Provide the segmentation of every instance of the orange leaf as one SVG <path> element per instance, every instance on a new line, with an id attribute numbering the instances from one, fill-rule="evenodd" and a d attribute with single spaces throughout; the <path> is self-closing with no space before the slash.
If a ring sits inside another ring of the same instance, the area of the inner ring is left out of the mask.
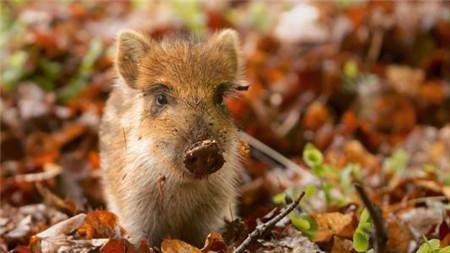
<path id="1" fill-rule="evenodd" d="M 387 219 L 387 225 L 388 233 L 389 237 L 387 243 L 387 248 L 394 252 L 408 252 L 410 241 L 414 241 L 414 237 L 410 230 L 408 226 L 404 223 L 397 217 L 393 215 Z"/>
<path id="2" fill-rule="evenodd" d="M 161 247 L 162 253 L 201 253 L 203 252 L 199 249 L 191 245 L 180 240 L 174 239 L 166 239 L 162 242 Z"/>
<path id="3" fill-rule="evenodd" d="M 33 161 L 36 166 L 42 166 L 47 163 L 54 163 L 59 156 L 60 154 L 61 153 L 57 150 L 53 150 L 42 154 L 39 154 L 33 157 L 32 156 Z"/>
<path id="4" fill-rule="evenodd" d="M 202 253 L 207 253 L 212 251 L 215 252 L 226 252 L 227 247 L 223 239 L 221 234 L 217 232 L 211 232 L 208 236 L 204 246 L 201 250 Z"/>
<path id="5" fill-rule="evenodd" d="M 96 169 L 100 168 L 100 164 L 99 153 L 95 151 L 90 151 L 88 155 L 89 162 L 92 167 L 92 168 Z"/>
<path id="6" fill-rule="evenodd" d="M 318 242 L 327 241 L 331 240 L 334 235 L 346 238 L 351 238 L 356 227 L 356 220 L 354 214 L 344 214 L 336 212 L 332 212 L 330 213 L 323 213 L 313 214 L 313 217 L 316 221 L 318 226 L 318 230 L 314 239 L 314 241 Z"/>
<path id="7" fill-rule="evenodd" d="M 97 238 L 117 238 L 124 234 L 124 230 L 120 227 L 118 223 L 118 219 L 116 215 L 110 212 L 106 211 L 93 211 L 88 213 L 86 218 L 84 224 L 82 224 L 78 230 L 78 233 L 88 239 Z"/>
<path id="8" fill-rule="evenodd" d="M 326 122 L 331 119 L 330 117 L 330 113 L 327 107 L 323 104 L 319 102 L 314 102 L 310 105 L 309 105 L 306 111 L 304 119 L 304 126 L 309 129 L 316 130 Z"/>
<path id="9" fill-rule="evenodd" d="M 100 252 L 103 253 L 134 253 L 136 252 L 132 244 L 127 241 L 128 240 L 122 239 L 111 239 L 101 248 Z"/>
<path id="10" fill-rule="evenodd" d="M 335 236 L 333 241 L 333 245 L 331 251 L 331 253 L 345 253 L 352 252 L 353 247 L 352 242 L 353 241 L 343 238 L 337 237 Z"/>

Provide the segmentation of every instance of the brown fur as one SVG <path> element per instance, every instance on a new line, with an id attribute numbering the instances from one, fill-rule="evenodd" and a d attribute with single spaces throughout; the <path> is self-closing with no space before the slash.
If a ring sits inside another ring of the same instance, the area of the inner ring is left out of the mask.
<path id="1" fill-rule="evenodd" d="M 221 227 L 225 218 L 230 218 L 235 207 L 237 167 L 239 167 L 237 130 L 220 104 L 223 90 L 232 91 L 240 80 L 240 66 L 237 35 L 233 30 L 225 30 L 203 43 L 196 43 L 188 41 L 154 41 L 134 32 L 123 32 L 119 37 L 116 64 L 119 77 L 107 103 L 101 127 L 100 136 L 101 161 L 105 193 L 109 209 L 118 214 L 120 221 L 128 232 L 133 242 L 138 242 L 142 239 L 149 239 L 153 245 L 158 245 L 165 237 L 175 237 L 200 246 L 208 233 Z M 218 141 L 224 151 L 225 164 L 221 169 L 203 179 L 196 179 L 184 169 L 183 154 L 189 145 L 205 138 L 213 138 Z M 155 105 L 155 87 L 161 83 L 170 88 L 164 91 L 168 96 L 168 105 L 162 109 Z"/>

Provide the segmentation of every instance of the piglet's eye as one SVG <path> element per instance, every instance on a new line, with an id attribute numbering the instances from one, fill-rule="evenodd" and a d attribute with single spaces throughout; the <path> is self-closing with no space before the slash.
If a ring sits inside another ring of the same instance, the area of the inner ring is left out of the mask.
<path id="1" fill-rule="evenodd" d="M 156 100 L 156 104 L 159 106 L 163 106 L 169 103 L 168 102 L 166 95 L 162 94 L 158 94 L 155 99 Z"/>

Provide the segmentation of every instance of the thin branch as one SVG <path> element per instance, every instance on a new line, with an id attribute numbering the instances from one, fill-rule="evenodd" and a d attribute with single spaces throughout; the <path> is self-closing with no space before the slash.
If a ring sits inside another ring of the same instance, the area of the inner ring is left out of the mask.
<path id="1" fill-rule="evenodd" d="M 49 164 L 44 165 L 44 171 L 42 172 L 34 173 L 22 174 L 16 175 L 13 177 L 6 178 L 6 182 L 7 184 L 11 183 L 24 182 L 30 183 L 37 182 L 41 182 L 50 179 L 54 178 L 59 175 L 63 172 L 63 169 L 58 165 L 51 163 L 47 163 Z"/>
<path id="2" fill-rule="evenodd" d="M 362 202 L 363 202 L 367 209 L 373 221 L 375 230 L 374 233 L 374 247 L 375 253 L 385 253 L 386 244 L 388 239 L 388 233 L 384 223 L 380 208 L 373 203 L 369 198 L 366 192 L 360 183 L 355 183 L 354 185 Z"/>
<path id="3" fill-rule="evenodd" d="M 307 92 L 299 96 L 299 97 L 292 108 L 288 113 L 287 117 L 285 119 L 278 127 L 274 129 L 276 133 L 280 136 L 285 137 L 292 129 L 297 124 L 305 110 L 310 103 L 314 101 L 315 97 L 313 93 L 314 92 Z"/>
<path id="4" fill-rule="evenodd" d="M 298 198 L 293 202 L 288 205 L 284 208 L 282 209 L 280 213 L 268 221 L 264 223 L 257 225 L 254 231 L 248 235 L 248 237 L 232 252 L 235 253 L 240 253 L 244 252 L 247 247 L 254 241 L 262 236 L 272 229 L 275 225 L 277 223 L 283 218 L 289 214 L 295 208 L 296 208 L 305 194 L 303 191 Z"/>
<path id="5" fill-rule="evenodd" d="M 384 37 L 384 33 L 382 29 L 380 28 L 375 28 L 375 30 L 372 38 L 367 56 L 367 62 L 368 64 L 372 64 L 376 62 L 379 56 Z"/>
<path id="6" fill-rule="evenodd" d="M 244 132 L 240 132 L 241 139 L 248 143 L 250 146 L 264 154 L 288 169 L 294 171 L 304 177 L 305 182 L 312 181 L 316 181 L 316 177 L 309 171 L 301 167 L 292 161 L 273 149 L 268 146 L 252 136 Z"/>
<path id="7" fill-rule="evenodd" d="M 412 205 L 416 205 L 420 203 L 426 203 L 429 201 L 443 202 L 448 200 L 449 199 L 445 196 L 431 196 L 429 197 L 421 197 L 407 200 L 406 203 L 400 203 L 392 205 L 388 208 L 389 212 L 395 212 L 399 210 L 400 209 L 406 208 Z"/>

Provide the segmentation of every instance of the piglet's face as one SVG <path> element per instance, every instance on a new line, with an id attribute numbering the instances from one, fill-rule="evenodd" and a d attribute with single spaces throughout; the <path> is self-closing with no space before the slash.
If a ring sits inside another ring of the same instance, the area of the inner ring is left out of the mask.
<path id="1" fill-rule="evenodd" d="M 157 156 L 171 169 L 193 178 L 200 179 L 221 169 L 233 153 L 238 141 L 237 131 L 228 114 L 223 100 L 229 95 L 246 88 L 240 80 L 240 64 L 238 50 L 238 38 L 236 32 L 229 30 L 224 30 L 203 43 L 186 41 L 175 41 L 159 42 L 148 39 L 141 35 L 134 32 L 124 32 L 119 36 L 117 57 L 116 64 L 119 74 L 130 88 L 140 93 L 141 112 L 136 123 L 139 131 L 139 140 L 148 140 L 152 147 L 148 148 L 149 156 Z"/>

